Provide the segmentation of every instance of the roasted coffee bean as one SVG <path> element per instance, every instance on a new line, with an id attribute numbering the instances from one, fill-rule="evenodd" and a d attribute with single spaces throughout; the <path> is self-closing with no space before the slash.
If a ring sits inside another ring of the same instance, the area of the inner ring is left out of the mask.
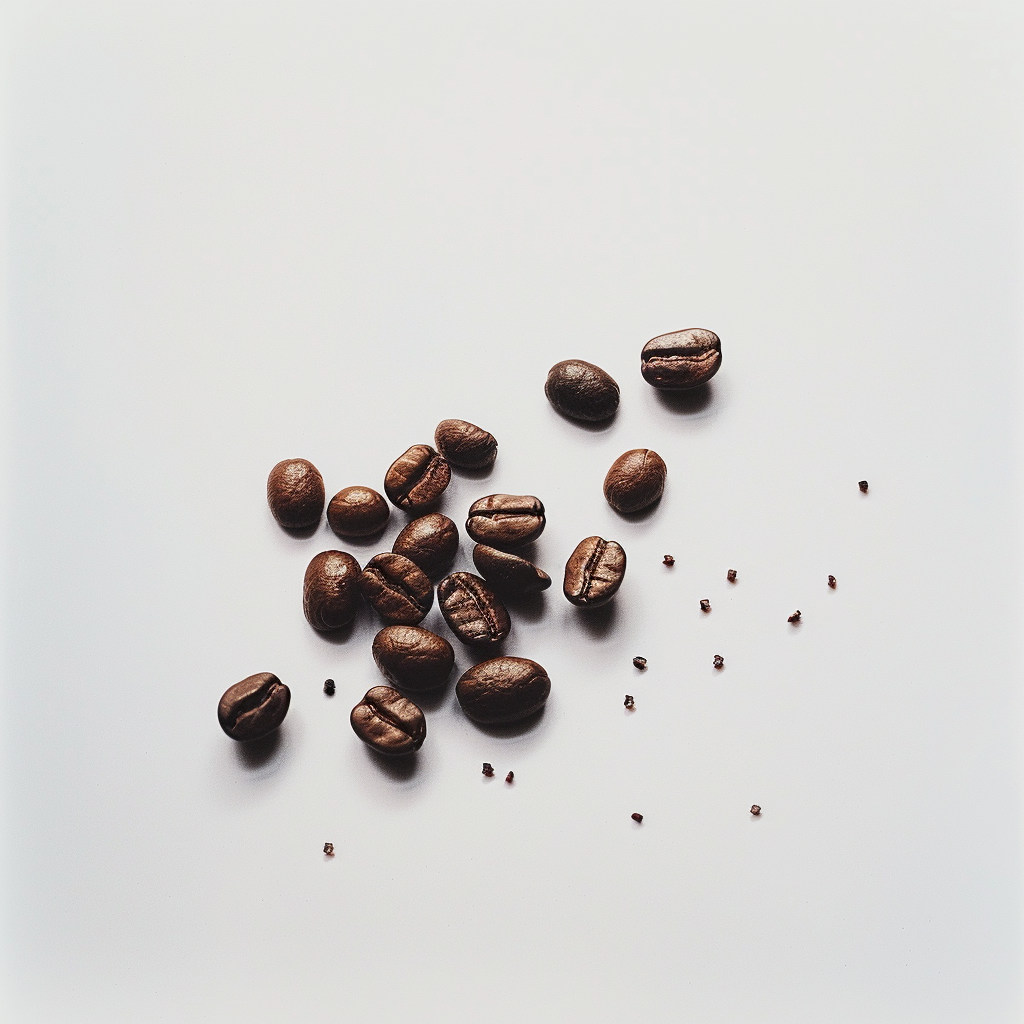
<path id="1" fill-rule="evenodd" d="M 356 485 L 345 488 L 337 493 L 332 499 L 328 507 L 327 516 L 330 527 L 338 535 L 344 537 L 363 537 L 375 535 L 383 530 L 390 518 L 390 508 L 382 495 L 368 487 Z"/>
<path id="2" fill-rule="evenodd" d="M 466 469 L 482 469 L 492 465 L 495 460 L 498 445 L 492 434 L 471 423 L 458 419 L 447 419 L 438 424 L 434 437 L 438 451 L 451 465 Z"/>
<path id="3" fill-rule="evenodd" d="M 470 508 L 466 526 L 467 531 L 472 539 L 480 543 L 502 549 L 514 548 L 535 540 L 543 531 L 546 523 L 544 506 L 538 498 L 528 495 L 492 494 L 477 500 Z"/>
<path id="4" fill-rule="evenodd" d="M 397 507 L 409 512 L 420 512 L 438 503 L 450 481 L 450 468 L 446 459 L 428 445 L 413 445 L 391 465 L 385 477 L 384 485 L 387 496 Z"/>
<path id="5" fill-rule="evenodd" d="M 352 555 L 341 551 L 333 550 L 319 553 L 310 562 L 305 573 L 303 589 L 303 610 L 309 624 L 318 630 L 328 632 L 341 628 L 354 618 L 361 600 L 358 585 L 358 580 L 361 572 L 359 564 Z"/>
<path id="6" fill-rule="evenodd" d="M 836 589 L 837 583 L 836 577 L 833 575 L 828 575 L 828 586 L 832 589 Z"/>
<path id="7" fill-rule="evenodd" d="M 583 607 L 597 607 L 611 600 L 622 583 L 626 567 L 626 554 L 617 542 L 605 540 L 597 535 L 581 540 L 566 564 L 563 586 L 563 591 L 567 599 L 574 604 Z"/>
<path id="8" fill-rule="evenodd" d="M 379 631 L 372 642 L 372 655 L 378 668 L 391 684 L 401 689 L 415 692 L 431 690 L 446 682 L 454 665 L 454 650 L 447 640 L 423 628 L 407 625 L 389 625 Z"/>
<path id="9" fill-rule="evenodd" d="M 864 480 L 860 480 L 858 484 L 859 488 L 862 493 L 867 493 L 869 488 L 868 481 Z"/>
<path id="10" fill-rule="evenodd" d="M 359 588 L 363 596 L 384 622 L 390 624 L 414 625 L 422 620 L 433 605 L 433 589 L 430 580 L 414 562 L 402 555 L 388 552 L 374 556 L 366 565 L 359 579 Z"/>
<path id="11" fill-rule="evenodd" d="M 551 586 L 551 578 L 531 562 L 514 554 L 478 543 L 473 550 L 473 560 L 482 577 L 496 589 L 513 594 L 521 595 L 542 591 Z"/>
<path id="12" fill-rule="evenodd" d="M 508 636 L 511 624 L 508 613 L 504 605 L 485 582 L 475 575 L 465 572 L 456 572 L 446 577 L 437 586 L 439 606 L 448 625 L 460 640 L 467 645 L 480 646 L 499 642 Z"/>
<path id="13" fill-rule="evenodd" d="M 539 710 L 547 700 L 550 690 L 550 681 L 544 669 L 534 661 L 517 657 L 503 656 L 477 664 L 463 674 L 456 686 L 456 695 L 466 715 L 475 721 L 485 724 L 509 723 L 520 720 Z"/>
<path id="14" fill-rule="evenodd" d="M 642 823 L 643 819 L 643 815 L 637 812 L 631 813 L 631 819 L 638 823 L 638 824 Z"/>
<path id="15" fill-rule="evenodd" d="M 229 687 L 221 697 L 218 707 L 218 717 L 221 727 L 228 736 L 238 741 L 251 741 L 263 738 L 279 727 L 285 718 L 290 702 L 290 690 L 273 673 L 265 672 L 252 675 Z"/>
<path id="16" fill-rule="evenodd" d="M 411 521 L 399 534 L 392 549 L 395 553 L 401 554 L 413 561 L 430 577 L 434 578 L 450 565 L 458 550 L 458 532 L 455 523 L 449 518 L 439 513 L 431 513 Z"/>
<path id="17" fill-rule="evenodd" d="M 545 394 L 555 409 L 564 415 L 577 420 L 596 422 L 605 420 L 614 415 L 619 403 L 619 387 L 613 378 L 602 369 L 586 361 L 572 359 L 557 363 L 549 371 L 545 385 Z"/>
<path id="18" fill-rule="evenodd" d="M 604 495 L 612 508 L 621 513 L 633 513 L 649 507 L 661 498 L 664 488 L 667 472 L 666 464 L 656 452 L 648 449 L 636 449 L 627 452 L 617 458 L 608 471 L 604 483 Z"/>
<path id="19" fill-rule="evenodd" d="M 290 529 L 301 529 L 318 524 L 324 509 L 325 491 L 322 476 L 313 464 L 304 459 L 288 459 L 280 462 L 272 468 L 267 484 L 267 498 L 272 514 L 281 526 Z"/>
<path id="20" fill-rule="evenodd" d="M 644 345 L 641 355 L 641 370 L 643 378 L 650 384 L 659 389 L 670 390 L 686 390 L 705 383 L 718 371 L 722 360 L 720 339 L 713 331 L 696 328 L 691 328 L 655 337 Z"/>
<path id="21" fill-rule="evenodd" d="M 419 749 L 423 744 L 426 733 L 426 724 L 423 712 L 417 705 L 391 687 L 382 685 L 371 688 L 353 709 L 350 716 L 351 725 L 357 736 L 379 753 L 394 756 L 409 754 Z"/>

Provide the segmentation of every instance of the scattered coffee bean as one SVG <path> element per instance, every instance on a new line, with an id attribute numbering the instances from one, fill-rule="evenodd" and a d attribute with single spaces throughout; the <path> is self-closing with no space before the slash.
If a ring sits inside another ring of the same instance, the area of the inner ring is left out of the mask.
<path id="1" fill-rule="evenodd" d="M 548 373 L 545 385 L 545 394 L 554 408 L 564 415 L 577 420 L 596 422 L 607 419 L 615 414 L 619 403 L 619 387 L 612 377 L 599 367 L 586 361 L 571 359 L 556 363 Z"/>
<path id="2" fill-rule="evenodd" d="M 498 445 L 492 434 L 471 423 L 458 419 L 447 419 L 440 422 L 436 429 L 434 438 L 438 451 L 451 465 L 467 469 L 482 469 L 492 465 L 495 460 Z"/>
<path id="3" fill-rule="evenodd" d="M 391 552 L 375 555 L 365 566 L 359 580 L 359 588 L 364 597 L 386 624 L 414 625 L 422 620 L 433 605 L 434 596 L 431 582 L 419 567 L 405 556 Z"/>
<path id="4" fill-rule="evenodd" d="M 335 681 L 332 679 L 326 679 L 324 683 L 323 690 L 326 695 L 331 696 L 335 695 Z"/>
<path id="5" fill-rule="evenodd" d="M 432 690 L 444 684 L 449 677 L 454 666 L 454 650 L 447 640 L 426 629 L 411 625 L 390 625 L 383 628 L 375 636 L 372 645 L 372 655 L 378 668 L 391 684 L 401 689 L 415 692 Z"/>
<path id="6" fill-rule="evenodd" d="M 675 558 L 671 555 L 665 555 L 663 558 L 663 563 L 667 566 L 673 566 L 675 563 Z"/>
<path id="7" fill-rule="evenodd" d="M 868 481 L 864 480 L 860 480 L 858 484 L 859 488 L 862 493 L 868 493 Z"/>
<path id="8" fill-rule="evenodd" d="M 440 609 L 448 625 L 460 640 L 467 645 L 487 645 L 499 642 L 509 635 L 511 622 L 506 608 L 490 587 L 481 579 L 473 574 L 462 572 L 456 572 L 444 578 L 438 585 L 437 590 Z"/>
<path id="9" fill-rule="evenodd" d="M 534 541 L 543 532 L 546 520 L 543 503 L 535 496 L 525 495 L 492 494 L 478 500 L 470 507 L 466 527 L 467 533 L 477 542 L 502 549 L 517 547 Z"/>
<path id="10" fill-rule="evenodd" d="M 506 776 L 505 782 L 509 784 L 513 783 L 514 779 L 514 771 L 509 771 Z"/>
<path id="11" fill-rule="evenodd" d="M 482 544 L 476 544 L 473 553 L 473 561 L 481 576 L 496 589 L 517 595 L 523 595 L 542 591 L 551 586 L 551 578 L 535 565 L 522 557 Z"/>
<path id="12" fill-rule="evenodd" d="M 701 611 L 705 613 L 710 613 L 711 609 L 710 601 L 707 599 L 702 599 L 700 602 L 700 607 Z"/>
<path id="13" fill-rule="evenodd" d="M 233 739 L 244 742 L 258 740 L 268 735 L 280 726 L 286 715 L 290 701 L 290 690 L 272 673 L 264 672 L 252 675 L 229 687 L 221 697 L 218 707 L 218 720 L 225 733 Z"/>
<path id="14" fill-rule="evenodd" d="M 585 539 L 579 543 L 566 564 L 563 585 L 563 592 L 569 601 L 578 606 L 591 608 L 601 606 L 612 599 L 622 583 L 626 568 L 626 554 L 617 542 L 605 540 L 597 535 Z"/>
<path id="15" fill-rule="evenodd" d="M 755 816 L 759 816 L 761 812 L 761 807 L 755 804 L 750 807 L 750 813 Z"/>
<path id="16" fill-rule="evenodd" d="M 371 688 L 353 709 L 350 718 L 351 725 L 357 736 L 374 749 L 383 754 L 397 756 L 414 752 L 422 746 L 426 733 L 425 717 L 420 707 L 391 687 L 382 685 Z"/>
<path id="17" fill-rule="evenodd" d="M 429 577 L 434 578 L 450 565 L 458 550 L 458 531 L 454 521 L 439 513 L 429 513 L 410 522 L 399 534 L 392 549 L 395 553 L 403 555 L 417 564 Z"/>
<path id="18" fill-rule="evenodd" d="M 631 709 L 635 708 L 635 704 L 633 696 L 626 694 L 624 700 L 624 707 Z"/>
<path id="19" fill-rule="evenodd" d="M 604 482 L 604 494 L 610 506 L 620 513 L 634 513 L 649 507 L 659 500 L 663 493 L 667 472 L 666 464 L 657 452 L 647 449 L 636 449 L 625 452 L 614 461 L 607 473 Z"/>
<path id="20" fill-rule="evenodd" d="M 832 589 L 836 589 L 837 583 L 836 577 L 833 575 L 828 575 L 828 586 Z"/>
<path id="21" fill-rule="evenodd" d="M 502 656 L 477 664 L 463 674 L 456 686 L 456 695 L 466 715 L 474 721 L 485 724 L 494 724 L 514 722 L 532 715 L 544 705 L 550 692 L 550 680 L 542 666 L 532 660 L 511 656 Z"/>
<path id="22" fill-rule="evenodd" d="M 268 478 L 267 487 L 268 504 L 274 517 L 281 526 L 290 529 L 301 529 L 319 524 L 325 501 L 325 491 L 322 476 L 313 464 L 304 459 L 288 459 L 280 462 L 273 467 Z"/>
<path id="23" fill-rule="evenodd" d="M 641 355 L 641 372 L 644 379 L 656 388 L 668 390 L 683 390 L 695 387 L 707 381 L 718 371 L 722 360 L 720 339 L 713 331 L 696 328 L 691 328 L 655 337 L 644 345 Z"/>
<path id="24" fill-rule="evenodd" d="M 329 842 L 325 842 L 323 850 L 324 854 L 328 856 L 334 856 L 334 844 Z"/>
<path id="25" fill-rule="evenodd" d="M 631 819 L 638 823 L 641 823 L 643 819 L 643 815 L 637 812 L 631 813 Z"/>
<path id="26" fill-rule="evenodd" d="M 418 512 L 429 508 L 439 501 L 450 481 L 451 470 L 446 459 L 429 446 L 420 444 L 412 446 L 391 465 L 385 477 L 384 486 L 387 497 L 398 507 L 409 512 Z"/>
<path id="27" fill-rule="evenodd" d="M 796 610 L 793 614 L 788 617 L 787 621 L 792 624 L 798 624 L 801 620 L 801 614 L 800 610 Z"/>
<path id="28" fill-rule="evenodd" d="M 345 552 L 332 550 L 319 553 L 310 562 L 305 573 L 303 588 L 303 609 L 307 620 L 312 627 L 320 631 L 327 632 L 341 628 L 355 617 L 361 599 L 358 584 L 361 571 L 358 563 L 353 556 Z"/>
<path id="29" fill-rule="evenodd" d="M 493 767 L 490 763 L 484 762 L 483 765 L 482 774 L 487 777 L 493 777 L 494 773 Z"/>
<path id="30" fill-rule="evenodd" d="M 724 666 L 724 661 L 723 657 L 719 655 L 715 655 L 713 659 L 713 667 L 716 669 L 722 669 Z"/>
<path id="31" fill-rule="evenodd" d="M 729 569 L 727 572 L 727 581 L 734 584 L 737 580 L 737 572 L 733 569 Z"/>
<path id="32" fill-rule="evenodd" d="M 635 668 L 642 670 L 646 669 L 647 665 L 647 659 L 638 655 L 637 657 L 634 657 L 632 662 Z"/>
<path id="33" fill-rule="evenodd" d="M 328 505 L 327 516 L 330 527 L 340 537 L 363 537 L 375 535 L 383 530 L 390 517 L 390 508 L 383 496 L 371 488 L 357 485 L 345 488 L 337 493 Z"/>

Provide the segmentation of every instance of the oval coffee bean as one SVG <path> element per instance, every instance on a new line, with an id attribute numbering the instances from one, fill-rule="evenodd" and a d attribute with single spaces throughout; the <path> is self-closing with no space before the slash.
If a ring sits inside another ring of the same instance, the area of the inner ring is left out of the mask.
<path id="1" fill-rule="evenodd" d="M 498 445 L 492 434 L 467 421 L 456 419 L 447 419 L 440 422 L 434 436 L 438 451 L 454 466 L 467 469 L 482 469 L 492 465 L 495 460 Z"/>
<path id="2" fill-rule="evenodd" d="M 248 741 L 261 739 L 279 727 L 285 718 L 290 702 L 290 690 L 273 673 L 265 672 L 252 675 L 228 688 L 223 695 L 218 706 L 218 718 L 223 731 L 234 740 Z"/>
<path id="3" fill-rule="evenodd" d="M 372 653 L 377 667 L 389 682 L 402 689 L 413 691 L 432 690 L 446 682 L 454 666 L 454 650 L 447 640 L 426 629 L 407 625 L 389 625 L 379 631 L 373 640 Z"/>
<path id="4" fill-rule="evenodd" d="M 313 526 L 319 523 L 324 508 L 325 494 L 322 476 L 313 464 L 304 459 L 288 459 L 280 462 L 272 468 L 267 484 L 267 499 L 272 513 L 279 524 L 287 529 L 299 529 Z"/>
<path id="5" fill-rule="evenodd" d="M 464 572 L 456 572 L 446 577 L 438 585 L 438 602 L 445 620 L 460 641 L 468 645 L 485 645 L 498 642 L 506 637 L 510 630 L 511 622 L 505 606 L 484 581 L 475 575 Z"/>
<path id="6" fill-rule="evenodd" d="M 545 385 L 545 394 L 557 411 L 571 418 L 586 421 L 602 421 L 614 415 L 619 403 L 619 387 L 613 378 L 599 367 L 588 362 L 573 359 L 557 363 L 549 371 Z"/>
<path id="7" fill-rule="evenodd" d="M 341 628 L 355 617 L 360 601 L 358 582 L 361 570 L 355 558 L 346 552 L 333 550 L 319 553 L 310 562 L 305 573 L 303 589 L 303 608 L 306 619 L 313 628 L 326 632 Z"/>
<path id="8" fill-rule="evenodd" d="M 449 483 L 451 472 L 447 460 L 428 445 L 413 445 L 391 465 L 385 477 L 384 485 L 387 496 L 396 506 L 404 510 L 414 512 L 428 508 L 438 502 Z"/>
<path id="9" fill-rule="evenodd" d="M 566 598 L 575 605 L 586 607 L 597 607 L 610 601 L 621 584 L 625 573 L 626 563 L 625 552 L 617 542 L 605 540 L 597 536 L 591 536 L 580 542 L 566 564 L 563 588 Z"/>
<path id="10" fill-rule="evenodd" d="M 391 687 L 382 685 L 370 689 L 352 711 L 350 717 L 352 727 L 358 737 L 379 753 L 394 756 L 412 753 L 422 746 L 426 733 L 426 724 L 423 712 L 417 705 Z"/>
<path id="11" fill-rule="evenodd" d="M 641 353 L 641 372 L 644 379 L 656 388 L 668 390 L 683 390 L 695 387 L 707 381 L 718 371 L 722 360 L 720 339 L 714 332 L 696 327 L 658 336 L 645 344 Z"/>
<path id="12" fill-rule="evenodd" d="M 469 669 L 459 680 L 456 687 L 456 695 L 466 715 L 475 721 L 486 724 L 510 723 L 520 720 L 538 711 L 545 703 L 550 692 L 550 680 L 542 666 L 532 660 L 509 656 L 503 656 L 483 662 Z"/>
<path id="13" fill-rule="evenodd" d="M 473 541 L 500 548 L 518 547 L 534 540 L 543 532 L 546 523 L 544 506 L 535 496 L 525 495 L 492 494 L 478 500 L 470 507 L 466 528 Z"/>
<path id="14" fill-rule="evenodd" d="M 423 619 L 433 604 L 433 590 L 431 582 L 416 564 L 402 555 L 389 552 L 376 555 L 366 564 L 359 579 L 359 590 L 385 623 L 414 625 Z"/>
<path id="15" fill-rule="evenodd" d="M 608 471 L 604 483 L 604 494 L 611 507 L 621 513 L 633 513 L 646 508 L 658 501 L 662 495 L 667 474 L 666 464 L 655 451 L 647 449 L 635 449 L 627 452 L 617 458 Z"/>
<path id="16" fill-rule="evenodd" d="M 531 562 L 514 554 L 478 543 L 473 550 L 473 562 L 483 578 L 497 589 L 516 594 L 528 594 L 542 591 L 551 586 L 551 578 Z"/>
<path id="17" fill-rule="evenodd" d="M 453 561 L 458 549 L 458 532 L 455 523 L 449 518 L 439 513 L 430 513 L 412 521 L 400 532 L 393 546 L 393 551 L 412 560 L 430 577 L 435 577 Z"/>
<path id="18" fill-rule="evenodd" d="M 330 527 L 338 535 L 344 537 L 365 537 L 375 535 L 383 530 L 390 518 L 390 508 L 383 496 L 371 488 L 357 485 L 344 488 L 333 497 L 328 507 L 327 516 Z"/>

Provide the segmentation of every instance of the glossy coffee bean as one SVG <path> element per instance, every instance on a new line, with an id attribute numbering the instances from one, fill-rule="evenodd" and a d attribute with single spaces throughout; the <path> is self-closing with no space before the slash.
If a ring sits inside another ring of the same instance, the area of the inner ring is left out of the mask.
<path id="1" fill-rule="evenodd" d="M 535 565 L 522 557 L 482 544 L 476 544 L 473 553 L 473 561 L 481 576 L 497 590 L 511 594 L 522 595 L 543 591 L 552 585 L 550 577 Z"/>
<path id="2" fill-rule="evenodd" d="M 543 531 L 546 523 L 544 506 L 535 496 L 526 495 L 492 494 L 478 500 L 471 505 L 466 525 L 467 532 L 474 541 L 503 549 L 521 546 L 535 540 Z"/>
<path id="3" fill-rule="evenodd" d="M 390 508 L 383 496 L 371 488 L 357 485 L 345 488 L 337 493 L 328 505 L 327 516 L 330 527 L 338 536 L 355 538 L 372 536 L 382 531 L 390 518 Z"/>
<path id="4" fill-rule="evenodd" d="M 454 665 L 454 650 L 447 640 L 426 629 L 407 625 L 389 625 L 379 631 L 373 640 L 372 653 L 377 667 L 389 682 L 398 688 L 415 692 L 435 689 L 446 682 Z"/>
<path id="5" fill-rule="evenodd" d="M 434 506 L 441 498 L 450 481 L 451 472 L 447 460 L 432 448 L 426 445 L 415 445 L 410 448 L 393 463 L 387 472 L 384 483 L 386 496 L 398 507 L 408 512 L 417 512 Z"/>
<path id="6" fill-rule="evenodd" d="M 719 369 L 722 359 L 720 339 L 714 332 L 696 327 L 659 336 L 644 344 L 641 355 L 641 372 L 644 379 L 656 388 L 668 390 L 686 390 L 697 386 L 709 380 Z"/>
<path id="7" fill-rule="evenodd" d="M 572 359 L 557 363 L 549 371 L 545 385 L 545 394 L 555 409 L 564 415 L 577 420 L 597 422 L 607 419 L 615 414 L 619 403 L 619 387 L 613 378 L 599 367 L 588 362 Z"/>
<path id="8" fill-rule="evenodd" d="M 285 718 L 290 702 L 290 690 L 273 673 L 265 672 L 252 675 L 228 688 L 223 695 L 218 706 L 218 719 L 224 732 L 234 740 L 249 741 L 261 739 L 279 727 Z"/>
<path id="9" fill-rule="evenodd" d="M 412 560 L 430 577 L 435 578 L 451 564 L 457 552 L 459 540 L 457 527 L 451 519 L 439 513 L 429 513 L 412 521 L 400 532 L 393 546 L 393 551 Z"/>
<path id="10" fill-rule="evenodd" d="M 466 715 L 475 721 L 485 724 L 500 724 L 518 721 L 538 711 L 545 703 L 550 692 L 550 680 L 542 666 L 531 660 L 508 655 L 483 662 L 469 669 L 459 680 L 456 687 L 456 695 Z"/>
<path id="11" fill-rule="evenodd" d="M 444 578 L 438 585 L 437 589 L 439 606 L 447 623 L 459 640 L 468 645 L 481 646 L 498 642 L 506 637 L 510 630 L 510 619 L 506 608 L 490 587 L 480 577 L 464 572 L 456 572 Z"/>
<path id="12" fill-rule="evenodd" d="M 391 687 L 382 685 L 370 689 L 352 711 L 350 717 L 352 728 L 358 737 L 379 753 L 391 756 L 405 755 L 420 749 L 426 736 L 426 724 L 423 712 L 417 705 Z"/>
<path id="13" fill-rule="evenodd" d="M 416 564 L 402 555 L 388 552 L 374 556 L 365 566 L 359 579 L 359 588 L 364 597 L 385 623 L 414 625 L 423 619 L 433 604 L 433 590 L 431 582 Z"/>
<path id="14" fill-rule="evenodd" d="M 593 608 L 604 604 L 612 599 L 622 582 L 626 567 L 626 554 L 617 542 L 605 540 L 597 536 L 591 536 L 580 542 L 566 564 L 563 587 L 566 598 L 575 605 Z"/>
<path id="15" fill-rule="evenodd" d="M 352 555 L 341 551 L 332 550 L 319 553 L 310 562 L 305 573 L 303 589 L 303 608 L 306 619 L 312 627 L 320 631 L 328 632 L 341 628 L 355 617 L 361 600 L 358 583 L 361 572 L 359 564 Z"/>
<path id="16" fill-rule="evenodd" d="M 482 469 L 492 465 L 495 460 L 498 445 L 492 434 L 467 421 L 456 419 L 447 419 L 440 422 L 434 434 L 435 443 L 440 454 L 446 458 L 451 465 L 467 469 Z"/>
<path id="17" fill-rule="evenodd" d="M 617 458 L 608 471 L 604 483 L 604 494 L 611 507 L 621 513 L 633 513 L 646 508 L 658 501 L 662 495 L 667 474 L 666 464 L 655 451 L 647 449 L 636 449 L 627 452 Z"/>
<path id="18" fill-rule="evenodd" d="M 322 515 L 325 501 L 325 491 L 322 476 L 313 464 L 304 459 L 288 459 L 280 462 L 272 468 L 267 484 L 267 498 L 272 514 L 281 526 L 290 529 L 303 529 L 318 524 Z"/>

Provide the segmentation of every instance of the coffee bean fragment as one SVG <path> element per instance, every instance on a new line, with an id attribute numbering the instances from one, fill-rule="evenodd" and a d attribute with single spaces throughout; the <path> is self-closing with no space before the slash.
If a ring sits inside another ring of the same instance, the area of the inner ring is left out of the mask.
<path id="1" fill-rule="evenodd" d="M 390 508 L 383 496 L 370 487 L 355 485 L 343 489 L 334 496 L 328 506 L 327 515 L 329 526 L 338 536 L 355 538 L 372 536 L 383 531 L 390 517 Z"/>
<path id="2" fill-rule="evenodd" d="M 631 813 L 631 819 L 638 823 L 641 823 L 643 819 L 643 815 L 637 812 Z"/>
<path id="3" fill-rule="evenodd" d="M 497 590 L 516 595 L 523 595 L 540 592 L 550 587 L 551 579 L 547 574 L 525 558 L 482 544 L 476 544 L 473 553 L 473 561 L 481 576 Z"/>
<path id="4" fill-rule="evenodd" d="M 729 569 L 727 572 L 727 581 L 734 584 L 737 580 L 737 572 L 733 569 Z"/>
<path id="5" fill-rule="evenodd" d="M 467 532 L 474 541 L 501 549 L 515 548 L 532 542 L 543 532 L 546 522 L 544 505 L 537 497 L 530 495 L 491 494 L 475 501 L 470 508 L 466 526 Z"/>
<path id="6" fill-rule="evenodd" d="M 708 614 L 711 610 L 710 600 L 706 599 L 700 599 L 700 607 L 701 611 Z"/>
<path id="7" fill-rule="evenodd" d="M 859 488 L 862 493 L 867 493 L 869 485 L 867 480 L 861 480 L 858 484 Z"/>
<path id="8" fill-rule="evenodd" d="M 326 695 L 331 696 L 335 695 L 335 681 L 332 679 L 326 679 L 324 683 L 323 690 Z"/>
<path id="9" fill-rule="evenodd" d="M 364 597 L 386 624 L 414 625 L 422 620 L 433 605 L 434 596 L 431 582 L 419 567 L 405 556 L 388 551 L 374 556 L 365 566 L 359 580 L 359 588 Z"/>
<path id="10" fill-rule="evenodd" d="M 582 360 L 570 359 L 555 364 L 549 371 L 544 388 L 547 398 L 556 410 L 566 416 L 577 420 L 595 422 L 606 420 L 615 414 L 619 403 L 619 387 L 613 378 L 598 366 Z"/>
<path id="11" fill-rule="evenodd" d="M 487 777 L 493 777 L 494 773 L 493 767 L 490 763 L 484 762 L 482 770 L 482 774 Z"/>
<path id="12" fill-rule="evenodd" d="M 635 704 L 633 696 L 626 694 L 624 700 L 624 707 L 631 709 L 635 708 Z"/>
<path id="13" fill-rule="evenodd" d="M 506 776 L 505 782 L 509 784 L 513 783 L 514 779 L 514 771 L 509 771 Z"/>
<path id="14" fill-rule="evenodd" d="M 750 807 L 750 813 L 755 816 L 759 816 L 761 813 L 761 807 L 755 804 Z"/>
<path id="15" fill-rule="evenodd" d="M 643 657 L 639 656 L 633 658 L 632 662 L 635 668 L 642 670 L 646 669 L 647 665 L 647 659 Z"/>
<path id="16" fill-rule="evenodd" d="M 690 328 L 655 337 L 645 344 L 641 353 L 641 372 L 644 379 L 655 388 L 666 390 L 687 390 L 698 386 L 709 380 L 719 369 L 722 359 L 720 339 L 713 331 L 697 328 Z"/>
<path id="17" fill-rule="evenodd" d="M 450 629 L 463 643 L 472 646 L 495 644 L 507 637 L 513 621 L 508 617 L 508 610 L 491 588 L 479 577 L 470 572 L 454 572 L 437 584 L 437 602 Z"/>
<path id="18" fill-rule="evenodd" d="M 262 739 L 280 726 L 286 716 L 290 702 L 290 691 L 274 673 L 265 672 L 252 675 L 229 687 L 221 697 L 218 707 L 218 720 L 225 733 L 233 739 L 244 742 Z"/>
<path id="19" fill-rule="evenodd" d="M 792 624 L 798 624 L 801 620 L 801 614 L 800 610 L 796 610 L 793 614 L 788 617 L 787 621 Z"/>
<path id="20" fill-rule="evenodd" d="M 605 498 L 615 511 L 626 514 L 642 511 L 657 502 L 663 494 L 667 473 L 666 464 L 658 453 L 649 449 L 635 449 L 626 452 L 617 458 L 607 472 L 603 487 Z"/>
<path id="21" fill-rule="evenodd" d="M 276 464 L 270 472 L 267 483 L 267 498 L 270 509 L 278 524 L 288 529 L 302 529 L 318 524 L 322 515 L 325 501 L 325 491 L 322 476 L 312 463 L 304 459 L 287 459 Z"/>
<path id="22" fill-rule="evenodd" d="M 328 856 L 334 856 L 334 843 L 326 842 L 323 849 L 323 853 Z"/>
<path id="23" fill-rule="evenodd" d="M 414 625 L 390 625 L 383 628 L 375 636 L 372 645 L 372 655 L 378 668 L 391 684 L 400 689 L 416 692 L 434 690 L 446 682 L 454 666 L 454 650 L 447 640 L 430 631 Z"/>
<path id="24" fill-rule="evenodd" d="M 431 447 L 422 444 L 412 446 L 395 461 L 388 470 L 384 482 L 385 493 L 391 502 L 405 511 L 416 512 L 428 509 L 440 500 L 450 481 L 451 472 L 447 460 Z"/>
<path id="25" fill-rule="evenodd" d="M 832 589 L 836 589 L 837 585 L 837 581 L 835 575 L 828 575 L 828 586 Z"/>
<path id="26" fill-rule="evenodd" d="M 412 560 L 431 578 L 436 578 L 451 564 L 458 550 L 459 539 L 456 524 L 446 516 L 436 512 L 427 514 L 412 521 L 400 532 L 393 545 L 393 551 Z"/>
<path id="27" fill-rule="evenodd" d="M 492 434 L 467 421 L 456 419 L 447 419 L 440 422 L 436 428 L 434 438 L 438 451 L 454 466 L 466 469 L 482 469 L 492 465 L 495 460 L 498 445 Z"/>
<path id="28" fill-rule="evenodd" d="M 672 555 L 665 555 L 663 558 L 663 563 L 667 566 L 674 566 L 675 560 Z"/>
<path id="29" fill-rule="evenodd" d="M 400 756 L 414 752 L 422 746 L 426 733 L 425 717 L 420 707 L 391 687 L 382 685 L 370 689 L 351 712 L 350 721 L 353 729 L 358 737 L 376 751 L 391 756 Z"/>
<path id="30" fill-rule="evenodd" d="M 716 669 L 722 669 L 724 666 L 724 658 L 719 655 L 715 655 L 713 659 L 713 667 Z"/>
<path id="31" fill-rule="evenodd" d="M 612 599 L 622 583 L 626 568 L 626 554 L 616 541 L 608 541 L 598 536 L 585 538 L 579 543 L 567 562 L 563 582 L 563 593 L 570 602 L 581 607 L 594 608 L 605 604 Z"/>
<path id="32" fill-rule="evenodd" d="M 474 721 L 484 724 L 500 724 L 518 721 L 540 710 L 548 698 L 551 686 L 549 678 L 542 666 L 532 660 L 511 656 L 502 656 L 477 664 L 465 672 L 456 686 L 456 696 L 466 715 Z"/>
<path id="33" fill-rule="evenodd" d="M 303 588 L 303 610 L 307 620 L 313 628 L 323 632 L 329 632 L 342 628 L 356 616 L 361 599 L 358 582 L 361 571 L 358 563 L 353 556 L 345 552 L 333 550 L 319 553 L 310 562 L 305 572 Z"/>

